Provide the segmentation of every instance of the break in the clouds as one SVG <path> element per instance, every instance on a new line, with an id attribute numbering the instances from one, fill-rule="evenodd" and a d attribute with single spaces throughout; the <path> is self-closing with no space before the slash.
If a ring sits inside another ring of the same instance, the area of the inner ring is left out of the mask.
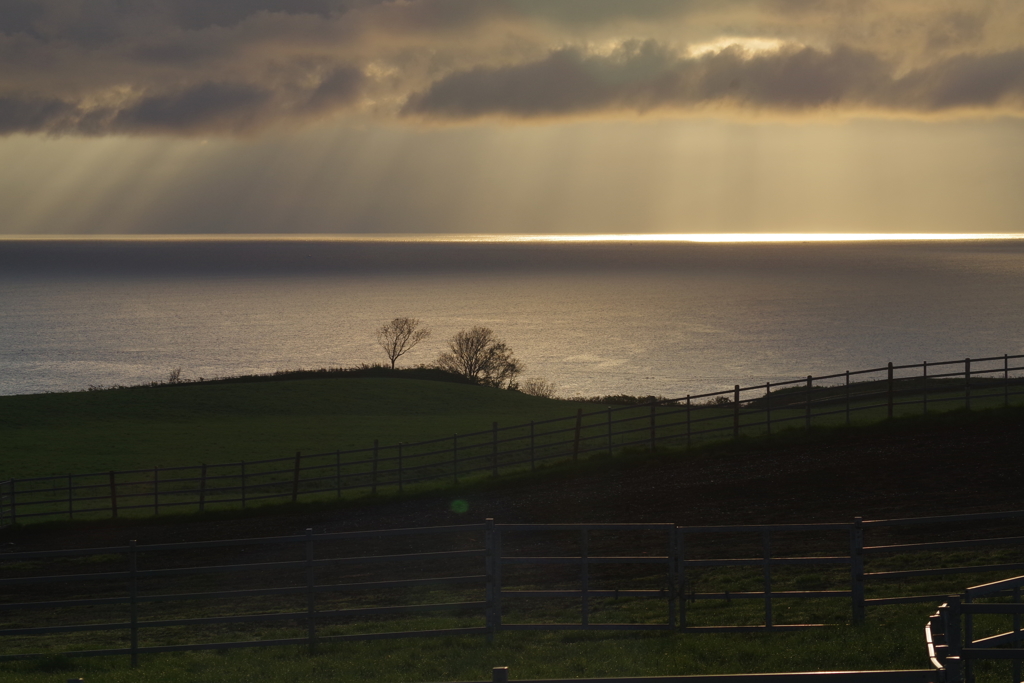
<path id="1" fill-rule="evenodd" d="M 486 117 L 521 119 L 728 114 L 933 116 L 1024 115 L 1024 5 L 1014 0 L 883 0 L 851 3 L 839 0 L 0 0 L 0 134 L 173 135 L 244 134 L 326 118 L 455 122 Z"/>

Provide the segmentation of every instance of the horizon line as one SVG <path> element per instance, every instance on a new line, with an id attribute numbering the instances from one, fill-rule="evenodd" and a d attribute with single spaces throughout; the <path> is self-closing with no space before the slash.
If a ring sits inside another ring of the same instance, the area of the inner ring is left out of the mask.
<path id="1" fill-rule="evenodd" d="M 903 241 L 966 241 L 1023 240 L 1024 233 L 818 233 L 658 233 L 560 234 L 482 234 L 460 233 L 256 233 L 74 234 L 0 235 L 0 241 L 125 241 L 158 242 L 209 241 L 244 242 L 273 241 L 426 242 L 470 243 L 589 242 L 683 242 L 706 243 L 758 243 Z"/>

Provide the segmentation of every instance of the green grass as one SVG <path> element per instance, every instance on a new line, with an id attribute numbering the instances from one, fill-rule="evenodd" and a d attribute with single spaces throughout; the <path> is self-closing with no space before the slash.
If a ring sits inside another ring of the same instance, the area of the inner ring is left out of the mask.
<path id="1" fill-rule="evenodd" d="M 600 406 L 542 399 L 477 387 L 406 379 L 347 378 L 131 388 L 87 393 L 0 397 L 0 434 L 7 461 L 3 476 L 23 476 L 287 456 L 297 450 L 312 452 L 369 446 L 374 438 L 392 443 L 487 429 L 494 419 L 506 425 L 570 415 L 579 407 L 591 412 Z M 142 669 L 130 670 L 127 657 L 73 659 L 57 655 L 38 661 L 0 664 L 0 679 L 14 683 L 41 683 L 82 677 L 87 681 L 177 683 L 365 681 L 369 682 L 487 680 L 492 666 L 510 666 L 512 678 L 630 676 L 927 667 L 922 629 L 934 603 L 869 608 L 867 624 L 771 634 L 583 633 L 499 633 L 492 643 L 479 636 L 323 643 L 314 657 L 303 647 L 280 647 L 142 656 Z M 779 600 L 774 607 L 777 623 L 844 623 L 850 617 L 848 600 Z M 761 623 L 763 604 L 760 600 L 704 601 L 688 606 L 693 624 Z M 595 600 L 593 622 L 654 622 L 664 619 L 664 604 L 656 600 Z M 324 634 L 477 625 L 480 617 L 444 615 L 324 627 Z M 988 577 L 958 576 L 869 586 L 868 595 L 955 593 Z M 777 572 L 774 585 L 777 590 L 842 588 L 848 577 L 842 570 L 816 569 L 810 572 Z M 507 622 L 543 617 L 566 622 L 578 617 L 578 603 L 556 601 L 541 608 L 506 600 Z M 758 589 L 757 571 L 723 570 L 704 577 L 698 591 Z M 871 570 L 962 564 L 969 559 L 951 556 L 921 558 L 879 558 Z M 53 636 L 48 645 L 53 652 L 95 646 L 96 634 Z M 816 439 L 843 434 L 844 414 L 814 419 Z M 877 422 L 885 418 L 885 408 L 854 414 L 854 424 Z M 262 638 L 302 636 L 301 625 L 261 632 Z M 713 408 L 711 425 L 728 426 L 733 418 L 731 408 Z M 29 644 L 7 639 L 4 650 L 38 651 Z M 997 680 L 998 667 L 982 668 L 979 681 Z M 976 401 L 975 407 L 1003 405 L 1001 395 Z M 779 410 L 776 417 L 802 415 L 799 405 Z M 678 420 L 678 409 L 665 408 L 658 420 Z M 180 629 L 177 642 L 196 642 L 187 629 Z M 224 634 L 244 641 L 254 634 L 240 630 Z M 897 415 L 919 413 L 920 407 L 897 408 Z M 613 461 L 599 459 L 581 466 L 606 466 Z M 206 614 L 212 605 L 197 605 L 194 615 Z M 773 438 L 807 438 L 791 431 Z M 899 429 L 900 420 L 883 428 Z"/>
<path id="2" fill-rule="evenodd" d="M 53 652 L 52 656 L 36 661 L 0 663 L 0 680 L 31 683 L 53 680 L 54 672 L 89 680 L 199 683 L 203 681 L 365 681 L 369 682 L 483 680 L 492 666 L 511 666 L 515 678 L 639 676 L 859 669 L 927 668 L 922 626 L 941 600 L 920 604 L 868 607 L 866 624 L 851 627 L 849 598 L 778 598 L 773 604 L 776 624 L 825 623 L 831 626 L 798 632 L 746 634 L 670 633 L 500 632 L 491 643 L 483 635 L 379 641 L 323 642 L 314 657 L 304 647 L 290 646 L 141 656 L 141 669 L 128 670 L 128 656 L 81 659 L 64 657 L 60 652 L 127 645 L 125 631 L 5 637 L 3 652 Z M 141 646 L 305 637 L 303 623 L 229 624 L 142 629 Z M 240 610 L 236 599 L 210 599 L 144 603 L 142 620 L 205 617 L 233 613 L 302 612 L 304 596 L 245 598 Z M 482 588 L 416 587 L 359 593 L 329 593 L 317 598 L 318 611 L 383 604 L 428 604 L 482 599 Z M 319 625 L 320 636 L 484 626 L 478 611 L 355 619 Z M 1021 550 L 996 549 L 954 554 L 927 552 L 872 559 L 870 571 L 1021 560 Z M 580 600 L 503 597 L 504 623 L 579 623 Z M 666 605 L 664 598 L 592 598 L 591 623 L 665 623 Z M 687 604 L 690 625 L 764 624 L 762 599 L 713 599 Z M 64 608 L 59 611 L 5 613 L 2 627 L 126 621 L 126 606 Z M 1006 577 L 989 572 L 870 584 L 869 595 L 957 594 L 966 587 Z M 843 589 L 849 586 L 848 568 L 794 566 L 773 570 L 774 591 Z M 698 592 L 760 590 L 760 568 L 722 567 L 693 578 Z M 220 583 L 238 579 L 218 575 L 152 579 L 142 594 L 217 591 Z M 648 588 L 662 584 L 664 577 L 644 569 L 633 575 L 601 577 L 595 565 L 591 588 Z M 1005 665 L 987 663 L 979 667 L 979 681 L 1005 681 Z M 506 589 L 553 588 L 528 577 L 513 582 L 507 575 Z M 979 622 L 976 637 L 1006 631 L 1007 624 Z M 82 584 L 64 597 L 89 597 L 96 585 Z M 74 573 L 71 558 L 55 558 L 59 573 Z M 79 561 L 123 560 L 99 555 Z"/>
<path id="3" fill-rule="evenodd" d="M 372 447 L 375 438 L 388 445 L 403 441 L 416 441 L 490 429 L 492 421 L 507 425 L 570 415 L 579 407 L 593 409 L 594 405 L 547 399 L 483 387 L 424 380 L 385 378 L 342 378 L 124 388 L 101 391 L 0 397 L 0 437 L 5 455 L 1 479 L 256 460 L 291 456 L 297 451 L 314 453 Z"/>
<path id="4" fill-rule="evenodd" d="M 513 392 L 456 383 L 384 377 L 347 377 L 132 387 L 97 391 L 0 397 L 0 438 L 5 456 L 0 479 L 226 463 L 290 457 L 297 451 L 308 454 L 371 448 L 375 439 L 384 447 L 488 430 L 495 421 L 502 427 L 556 418 L 569 418 L 580 408 L 595 415 L 585 418 L 582 449 L 607 450 L 605 407 L 598 404 L 539 398 Z M 693 407 L 690 444 L 732 437 L 733 410 L 730 406 Z M 687 446 L 685 406 L 661 406 L 657 415 L 659 446 L 677 448 Z M 780 392 L 772 411 L 773 431 L 806 425 L 805 412 L 797 394 Z M 811 424 L 819 427 L 846 423 L 845 409 L 822 388 Z M 647 407 L 616 410 L 613 418 L 635 417 L 632 423 L 615 427 L 638 429 L 635 434 L 613 438 L 613 449 L 629 440 L 645 441 Z M 886 418 L 886 407 L 863 409 L 881 399 L 852 402 L 851 424 L 869 424 Z M 766 433 L 765 414 L 745 407 L 740 413 L 741 435 L 754 436 Z M 932 410 L 951 410 L 964 406 L 959 392 L 932 390 L 929 397 Z M 989 386 L 988 396 L 976 396 L 971 407 L 984 408 L 1003 405 L 1002 388 Z M 921 413 L 920 405 L 896 405 L 896 416 Z M 919 400 L 917 394 L 898 397 L 903 402 Z M 763 400 L 751 403 L 752 408 L 763 409 Z M 564 429 L 572 426 L 568 419 L 558 426 Z"/>
<path id="5" fill-rule="evenodd" d="M 466 384 L 396 377 L 324 377 L 292 378 L 285 376 L 269 381 L 225 382 L 137 387 L 74 393 L 0 397 L 0 433 L 6 456 L 0 479 L 54 476 L 43 483 L 21 482 L 18 487 L 19 523 L 66 516 L 70 505 L 77 519 L 110 517 L 108 470 L 150 470 L 142 474 L 118 476 L 117 489 L 121 516 L 153 515 L 155 468 L 192 467 L 192 471 L 160 474 L 160 514 L 237 509 L 243 485 L 249 490 L 247 507 L 262 493 L 273 504 L 287 503 L 293 495 L 292 454 L 303 452 L 300 502 L 348 501 L 366 496 L 375 481 L 378 495 L 434 491 L 454 485 L 452 435 L 459 433 L 459 482 L 489 480 L 493 471 L 490 425 L 499 423 L 500 474 L 527 475 L 532 468 L 530 421 L 558 420 L 537 426 L 535 454 L 539 463 L 564 463 L 572 453 L 574 414 L 580 408 L 585 414 L 579 441 L 581 460 L 595 458 L 605 463 L 609 453 L 634 459 L 650 448 L 651 406 L 606 407 L 598 404 L 547 399 Z M 730 405 L 668 405 L 657 406 L 655 418 L 658 451 L 667 452 L 729 441 L 734 433 L 735 408 Z M 888 412 L 877 395 L 845 405 L 845 387 L 822 390 L 812 407 L 811 425 L 818 431 L 885 423 Z M 773 437 L 806 432 L 807 412 L 794 395 L 777 394 L 771 412 Z M 765 401 L 759 399 L 739 409 L 739 433 L 745 441 L 767 436 Z M 960 410 L 964 404 L 963 395 L 940 381 L 929 388 L 929 413 Z M 1003 386 L 978 387 L 970 404 L 977 409 L 1002 407 L 1007 401 Z M 894 417 L 920 416 L 919 395 L 902 393 L 893 409 Z M 199 464 L 226 466 L 210 470 L 210 493 L 200 507 Z M 402 462 L 409 471 L 401 488 L 396 484 L 399 442 L 405 442 Z M 78 490 L 69 504 L 66 475 L 75 474 Z M 372 462 L 374 440 L 381 442 L 379 477 Z M 864 383 L 858 390 L 872 389 L 877 383 Z M 334 452 L 365 449 L 335 457 Z M 616 434 L 608 438 L 609 418 Z M 252 461 L 280 459 L 260 466 Z M 427 481 L 410 485 L 417 476 Z"/>
<path id="6" fill-rule="evenodd" d="M 935 606 L 914 605 L 874 609 L 865 625 L 769 634 L 593 633 L 572 632 L 526 633 L 500 632 L 490 644 L 483 635 L 395 640 L 323 643 L 312 657 L 306 648 L 291 646 L 142 656 L 140 669 L 130 670 L 127 657 L 72 659 L 57 655 L 40 661 L 0 664 L 0 676 L 11 683 L 50 683 L 59 671 L 64 678 L 81 677 L 87 681 L 185 683 L 328 681 L 379 683 L 488 680 L 492 666 L 510 666 L 512 678 L 585 677 L 745 673 L 792 671 L 923 668 L 927 666 L 922 627 Z M 414 625 L 426 628 L 452 625 L 450 620 L 422 618 Z"/>
<path id="7" fill-rule="evenodd" d="M 617 635 L 589 633 L 499 634 L 490 645 L 482 636 L 323 644 L 312 658 L 303 647 L 143 656 L 141 669 L 131 670 L 125 658 L 72 660 L 58 656 L 46 661 L 0 667 L 4 680 L 10 683 L 44 683 L 75 677 L 112 683 L 285 683 L 350 682 L 379 683 L 488 680 L 493 666 L 509 666 L 512 678 L 591 677 L 634 675 L 665 675 L 878 668 L 920 668 L 926 665 L 922 644 L 906 636 L 919 633 L 927 615 L 921 609 L 898 616 L 887 623 L 823 631 L 756 635 L 693 635 L 663 634 Z"/>

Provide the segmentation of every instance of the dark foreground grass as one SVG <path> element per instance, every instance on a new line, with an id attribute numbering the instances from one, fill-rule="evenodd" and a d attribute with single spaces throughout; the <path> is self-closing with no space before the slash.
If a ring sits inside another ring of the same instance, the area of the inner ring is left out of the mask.
<path id="1" fill-rule="evenodd" d="M 327 683 L 379 683 L 488 680 L 493 666 L 510 666 L 512 678 L 589 677 L 745 673 L 816 670 L 918 668 L 927 666 L 922 628 L 932 607 L 915 606 L 879 610 L 869 623 L 858 627 L 837 627 L 773 634 L 694 634 L 660 633 L 624 634 L 560 632 L 550 633 L 500 633 L 491 644 L 482 636 L 467 636 L 321 644 L 313 657 L 304 646 L 143 656 L 140 669 L 129 669 L 127 657 L 80 660 L 56 656 L 47 660 L 0 665 L 0 676 L 11 683 L 40 683 L 79 677 L 87 681 L 177 683 Z"/>
<path id="2" fill-rule="evenodd" d="M 499 633 L 490 643 L 484 635 L 375 641 L 321 642 L 315 655 L 299 645 L 141 656 L 141 668 L 132 670 L 126 656 L 74 660 L 58 654 L 38 661 L 0 664 L 0 680 L 33 683 L 82 677 L 87 681 L 148 681 L 174 683 L 331 681 L 336 682 L 462 681 L 485 680 L 492 666 L 510 666 L 515 679 L 566 677 L 645 676 L 799 671 L 928 668 L 922 627 L 940 600 L 917 604 L 868 607 L 865 625 L 849 626 L 850 604 L 847 598 L 778 598 L 773 602 L 776 624 L 826 623 L 830 626 L 794 632 L 744 634 L 604 632 Z M 299 621 L 269 627 L 244 624 L 143 629 L 142 646 L 304 637 L 305 626 Z M 479 612 L 460 613 L 362 619 L 348 623 L 323 623 L 317 631 L 322 636 L 483 626 Z M 868 596 L 948 595 L 961 593 L 965 587 L 1006 577 L 1000 573 L 978 573 L 870 584 Z M 762 600 L 714 599 L 687 603 L 689 625 L 764 624 Z M 503 623 L 579 623 L 580 602 L 570 599 L 539 601 L 507 595 L 503 602 Z M 666 605 L 664 599 L 602 598 L 591 600 L 591 623 L 665 623 Z M 950 554 L 931 552 L 871 560 L 871 571 L 924 566 L 928 567 L 1020 561 L 1019 549 Z M 99 632 L 30 637 L 6 637 L 3 653 L 62 651 L 126 646 L 124 633 L 113 640 Z M 796 566 L 773 571 L 774 591 L 843 589 L 849 583 L 848 570 Z M 744 568 L 724 567 L 693 578 L 697 592 L 759 589 L 759 581 Z M 217 614 L 218 606 L 209 600 L 180 605 L 159 603 L 146 607 L 150 618 L 198 618 Z M 418 605 L 481 599 L 440 588 L 427 592 L 412 588 Z M 979 682 L 1006 681 L 1006 663 L 979 667 Z M 301 610 L 298 605 L 274 605 L 272 599 L 261 598 L 253 612 Z M 977 637 L 1006 631 L 1006 624 L 978 623 Z M 638 574 L 636 585 L 617 576 L 614 583 L 630 589 L 651 578 Z M 124 621 L 118 615 L 93 613 L 88 621 Z M 150 587 L 164 594 L 181 592 L 186 586 Z M 46 621 L 77 620 L 74 615 L 46 614 Z M 322 609 L 358 606 L 341 602 L 319 605 Z M 509 589 L 546 588 L 544 584 L 516 584 Z M 362 600 L 340 595 L 323 600 Z"/>

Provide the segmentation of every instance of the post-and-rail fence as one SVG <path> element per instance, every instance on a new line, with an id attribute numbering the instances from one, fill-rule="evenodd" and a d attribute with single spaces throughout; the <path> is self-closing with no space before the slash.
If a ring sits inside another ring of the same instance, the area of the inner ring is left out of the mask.
<path id="1" fill-rule="evenodd" d="M 1024 511 L 921 518 L 854 521 L 842 524 L 787 524 L 732 526 L 678 526 L 671 524 L 474 524 L 426 528 L 344 532 L 186 543 L 138 544 L 102 548 L 0 553 L 0 661 L 62 656 L 126 655 L 137 666 L 140 654 L 285 645 L 316 646 L 329 641 L 475 634 L 491 637 L 502 631 L 579 630 L 588 631 L 769 632 L 820 627 L 824 624 L 787 623 L 778 605 L 803 600 L 829 600 L 837 623 L 857 623 L 874 606 L 919 602 L 944 603 L 926 627 L 933 672 L 864 683 L 973 683 L 972 660 L 979 658 L 1024 658 L 1024 650 L 995 647 L 1022 641 L 1020 593 L 1024 576 L 971 589 L 955 600 L 947 593 L 907 596 L 900 583 L 910 578 L 1003 574 L 1024 568 Z M 836 570 L 841 589 L 779 584 L 791 567 Z M 973 616 L 1012 615 L 1012 631 L 978 638 Z M 733 601 L 761 601 L 764 611 L 730 612 Z M 1014 605 L 987 604 L 992 597 L 1009 595 Z M 751 569 L 760 588 L 751 590 L 751 578 L 735 572 Z M 714 601 L 715 610 L 696 610 L 700 601 Z M 981 546 L 997 550 L 996 554 L 975 554 Z M 445 622 L 435 619 L 438 611 L 451 614 Z M 731 619 L 747 623 L 706 623 Z M 636 612 L 641 601 L 652 608 Z"/>
<path id="2" fill-rule="evenodd" d="M 235 463 L 143 469 L 16 479 L 0 482 L 0 527 L 21 522 L 186 512 L 266 503 L 307 501 L 363 493 L 398 491 L 423 483 L 456 483 L 468 477 L 532 469 L 544 464 L 628 450 L 685 449 L 702 441 L 772 433 L 782 428 L 851 423 L 855 417 L 869 420 L 945 409 L 1007 406 L 1024 396 L 1024 354 L 883 367 L 726 390 L 590 411 L 578 410 L 576 415 L 504 427 L 495 422 L 490 430 L 423 441 L 382 446 L 378 441 L 370 448 Z"/>

